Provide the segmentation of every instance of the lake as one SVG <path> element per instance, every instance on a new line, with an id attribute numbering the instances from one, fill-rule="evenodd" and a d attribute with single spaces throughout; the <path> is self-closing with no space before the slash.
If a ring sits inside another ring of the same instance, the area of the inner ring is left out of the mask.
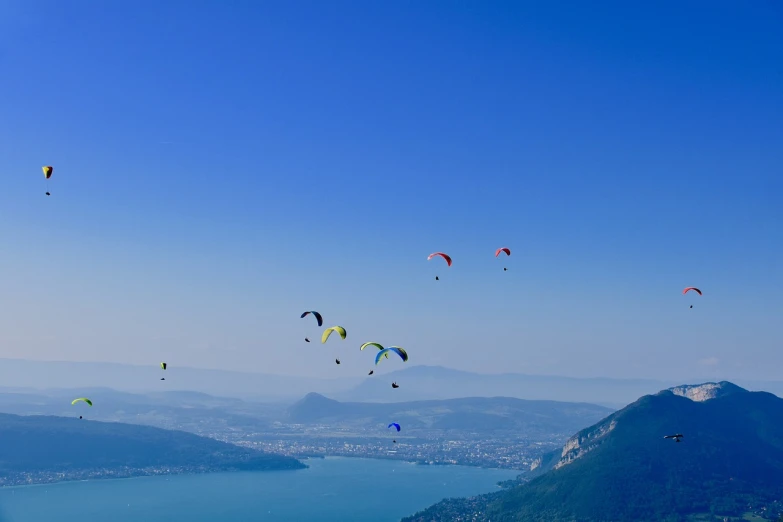
<path id="1" fill-rule="evenodd" d="M 290 471 L 225 473 L 146 477 L 116 480 L 101 480 L 6 488 L 0 489 L 0 522 L 140 522 L 236 522 L 240 521 L 295 522 L 311 521 L 326 522 L 395 522 L 444 498 L 473 495 L 498 490 L 496 482 L 515 477 L 519 472 L 458 466 L 422 466 L 400 461 L 350 458 L 307 459 L 310 469 Z"/>

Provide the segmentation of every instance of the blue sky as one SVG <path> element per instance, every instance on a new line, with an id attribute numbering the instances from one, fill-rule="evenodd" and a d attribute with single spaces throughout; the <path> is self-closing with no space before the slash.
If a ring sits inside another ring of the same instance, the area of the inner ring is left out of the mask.
<path id="1" fill-rule="evenodd" d="M 776 2 L 545 3 L 537 2 L 45 2 L 24 0 L 0 4 L 0 357 L 145 363 L 166 359 L 179 365 L 333 377 L 363 372 L 369 362 L 357 349 L 365 340 L 405 346 L 413 364 L 438 364 L 466 370 L 593 376 L 680 378 L 777 378 L 783 355 L 781 333 L 783 261 L 783 11 Z M 349 339 L 307 344 L 301 338 L 317 334 L 299 315 L 305 309 L 320 309 L 328 325 L 342 324 Z M 453 268 L 425 258 L 438 249 L 453 255 Z M 40 166 L 55 166 L 48 199 Z M 683 286 L 702 287 L 704 297 L 682 297 Z M 492 257 L 500 245 L 513 249 L 508 261 Z"/>

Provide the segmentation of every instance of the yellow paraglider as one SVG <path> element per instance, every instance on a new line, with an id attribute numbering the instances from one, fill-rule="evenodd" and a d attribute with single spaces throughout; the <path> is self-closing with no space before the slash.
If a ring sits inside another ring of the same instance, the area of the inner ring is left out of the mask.
<path id="1" fill-rule="evenodd" d="M 47 190 L 45 194 L 49 197 L 50 193 L 48 189 L 48 181 L 51 177 L 53 172 L 53 167 L 51 166 L 43 166 L 42 169 L 44 175 L 46 180 L 47 180 L 46 185 Z"/>
<path id="2" fill-rule="evenodd" d="M 93 404 L 91 400 L 87 398 L 77 398 L 72 401 L 72 405 L 74 405 L 78 402 L 84 402 L 88 404 L 91 408 L 93 405 Z"/>
<path id="3" fill-rule="evenodd" d="M 371 346 L 377 347 L 380 350 L 384 350 L 384 348 L 381 344 L 374 342 L 367 342 L 363 344 L 362 344 L 360 348 L 363 351 L 366 347 Z M 388 353 L 384 353 L 384 357 L 388 358 Z"/>
<path id="4" fill-rule="evenodd" d="M 335 326 L 330 328 L 329 328 L 324 331 L 322 337 L 322 343 L 326 343 L 327 340 L 332 333 L 333 332 L 337 332 L 343 340 L 345 339 L 347 334 L 345 329 L 340 326 Z"/>

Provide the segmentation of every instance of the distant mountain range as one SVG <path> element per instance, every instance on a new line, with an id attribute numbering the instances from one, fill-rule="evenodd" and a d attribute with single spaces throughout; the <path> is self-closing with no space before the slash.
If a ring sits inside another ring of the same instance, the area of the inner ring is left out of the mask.
<path id="1" fill-rule="evenodd" d="M 79 408 L 72 406 L 71 401 L 74 397 L 84 396 L 93 399 L 94 406 L 85 413 L 88 419 L 109 422 L 120 422 L 148 425 L 168 429 L 176 429 L 198 433 L 204 428 L 222 426 L 254 432 L 268 427 L 271 418 L 278 418 L 284 414 L 284 405 L 249 402 L 234 398 L 217 397 L 197 392 L 176 391 L 139 394 L 118 391 L 107 388 L 86 388 L 82 389 L 55 389 L 27 392 L 11 392 L 0 388 L 0 412 L 21 415 L 43 415 L 69 417 L 78 417 Z"/>
<path id="2" fill-rule="evenodd" d="M 548 401 L 532 401 L 503 397 L 486 398 L 482 397 L 396 403 L 375 403 L 339 402 L 315 393 L 311 393 L 287 409 L 288 421 L 293 423 L 334 425 L 362 427 L 377 426 L 385 430 L 389 422 L 396 422 L 405 427 L 404 435 L 413 434 L 423 430 L 459 431 L 463 433 L 486 434 L 501 432 L 511 432 L 523 437 L 542 440 L 565 435 L 601 419 L 612 411 L 607 408 L 591 404 Z"/>
<path id="3" fill-rule="evenodd" d="M 144 366 L 109 363 L 34 361 L 15 359 L 0 359 L 0 383 L 9 391 L 27 392 L 52 388 L 76 389 L 107 388 L 128 392 L 143 393 L 162 391 L 193 391 L 219 396 L 268 401 L 293 402 L 309 392 L 317 392 L 341 401 L 400 402 L 467 397 L 510 397 L 534 400 L 581 401 L 619 408 L 646 394 L 676 385 L 674 381 L 633 379 L 587 378 L 515 374 L 481 374 L 434 366 L 411 366 L 395 372 L 327 379 L 188 368 L 171 361 L 165 373 L 158 368 L 157 363 Z M 736 381 L 749 389 L 762 389 L 783 395 L 783 382 L 764 382 Z M 396 380 L 401 388 L 392 390 L 389 384 Z"/>
<path id="4" fill-rule="evenodd" d="M 81 411 L 70 403 L 75 396 L 85 396 L 94 400 L 94 406 L 84 413 L 91 420 L 133 423 L 200 433 L 202 429 L 210 426 L 237 429 L 249 432 L 274 431 L 273 424 L 277 422 L 312 425 L 328 425 L 352 428 L 367 435 L 374 430 L 384 430 L 391 421 L 403 423 L 407 434 L 415 435 L 422 430 L 458 431 L 466 435 L 507 431 L 516 436 L 533 437 L 542 440 L 567 437 L 576 430 L 593 423 L 611 413 L 611 409 L 593 404 L 550 401 L 532 401 L 502 397 L 486 398 L 482 397 L 396 403 L 339 402 L 313 392 L 292 405 L 260 403 L 233 398 L 217 397 L 197 392 L 159 392 L 136 394 L 104 388 L 89 388 L 81 390 L 49 390 L 32 393 L 9 392 L 0 389 L 0 412 L 24 415 L 54 415 L 74 418 Z"/>
<path id="5" fill-rule="evenodd" d="M 150 474 L 239 470 L 267 470 L 300 469 L 306 467 L 296 459 L 252 450 L 183 432 L 129 424 L 96 422 L 88 420 L 47 416 L 21 416 L 0 413 L 0 484 L 12 484 L 93 478 L 123 477 Z"/>
<path id="6" fill-rule="evenodd" d="M 643 397 L 591 427 L 580 431 L 570 439 L 558 453 L 546 456 L 538 465 L 543 474 L 527 483 L 498 493 L 467 499 L 445 501 L 404 520 L 410 522 L 461 520 L 504 522 L 514 521 L 549 522 L 579 521 L 584 522 L 612 521 L 618 522 L 722 520 L 727 516 L 740 517 L 755 511 L 755 520 L 778 519 L 783 494 L 783 400 L 769 393 L 748 391 L 727 381 L 696 386 L 681 386 Z M 680 432 L 685 436 L 680 444 L 662 436 Z"/>
<path id="7" fill-rule="evenodd" d="M 348 390 L 361 382 L 362 377 L 338 379 L 320 379 L 304 377 L 189 368 L 170 361 L 168 369 L 163 373 L 157 362 L 144 366 L 110 363 L 51 361 L 32 361 L 17 359 L 0 359 L 0 384 L 6 388 L 17 388 L 21 391 L 56 388 L 72 389 L 81 388 L 111 388 L 122 391 L 141 393 L 160 391 L 192 391 L 224 396 L 264 400 L 293 401 L 312 391 L 331 393 Z M 166 381 L 160 381 L 160 377 L 165 377 Z"/>

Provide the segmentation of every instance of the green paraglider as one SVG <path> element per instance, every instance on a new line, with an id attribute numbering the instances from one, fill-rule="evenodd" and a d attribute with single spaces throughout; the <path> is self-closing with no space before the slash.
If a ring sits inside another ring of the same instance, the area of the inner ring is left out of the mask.
<path id="1" fill-rule="evenodd" d="M 367 342 L 363 344 L 362 344 L 360 348 L 363 351 L 365 347 L 372 346 L 376 347 L 380 350 L 384 350 L 384 348 L 381 344 L 374 342 Z M 388 353 L 383 356 L 388 359 Z"/>
<path id="2" fill-rule="evenodd" d="M 326 343 L 327 340 L 332 333 L 333 332 L 337 332 L 343 340 L 345 339 L 347 334 L 345 329 L 340 326 L 335 326 L 330 328 L 329 328 L 324 331 L 322 337 L 322 343 Z"/>
<path id="3" fill-rule="evenodd" d="M 77 398 L 72 401 L 72 405 L 74 405 L 78 402 L 84 402 L 88 404 L 91 408 L 93 405 L 93 404 L 91 400 L 87 398 Z"/>

